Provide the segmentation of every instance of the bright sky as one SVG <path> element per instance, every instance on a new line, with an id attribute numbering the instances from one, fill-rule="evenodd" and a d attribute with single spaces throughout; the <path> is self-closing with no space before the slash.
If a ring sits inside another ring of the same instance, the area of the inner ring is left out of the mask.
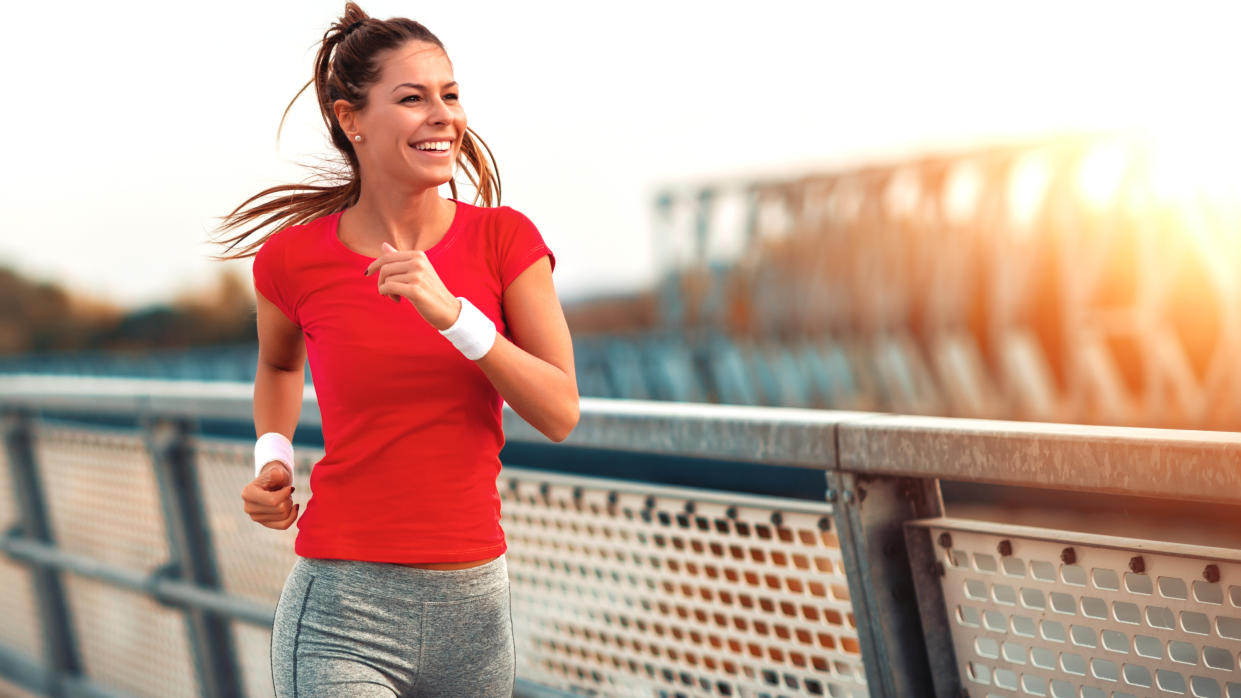
<path id="1" fill-rule="evenodd" d="M 557 255 L 556 285 L 564 299 L 648 285 L 656 274 L 648 205 L 659 186 L 726 175 L 795 173 L 1064 130 L 1140 127 L 1170 134 L 1185 131 L 1234 139 L 1241 115 L 1236 84 L 1241 52 L 1231 3 L 1039 2 L 693 2 L 634 0 L 622 3 L 484 1 L 423 3 L 366 0 L 361 7 L 377 17 L 411 14 L 442 38 L 454 62 L 470 124 L 490 143 L 503 176 L 504 202 L 530 215 Z M 192 4 L 132 0 L 127 3 L 19 3 L 6 8 L 4 150 L 0 190 L 8 214 L 0 241 L 0 263 L 104 299 L 131 305 L 158 302 L 209 283 L 220 267 L 205 241 L 217 217 L 266 186 L 303 179 L 295 163 L 328 150 L 312 97 L 298 101 L 277 148 L 275 132 L 284 105 L 309 77 L 315 45 L 344 2 L 223 0 Z M 250 260 L 230 263 L 249 280 Z"/>

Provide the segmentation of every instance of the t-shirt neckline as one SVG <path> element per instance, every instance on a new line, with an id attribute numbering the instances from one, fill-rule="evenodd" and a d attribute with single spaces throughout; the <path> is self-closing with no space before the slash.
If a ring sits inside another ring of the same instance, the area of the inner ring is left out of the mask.
<path id="1" fill-rule="evenodd" d="M 438 242 L 423 252 L 429 257 L 436 256 L 453 243 L 463 218 L 463 203 L 455 199 L 450 199 L 455 204 L 453 216 L 448 229 Z M 331 214 L 331 219 L 326 227 L 332 243 L 340 250 L 354 258 L 366 261 L 368 265 L 377 258 L 360 253 L 347 246 L 338 236 L 339 222 L 344 210 Z"/>

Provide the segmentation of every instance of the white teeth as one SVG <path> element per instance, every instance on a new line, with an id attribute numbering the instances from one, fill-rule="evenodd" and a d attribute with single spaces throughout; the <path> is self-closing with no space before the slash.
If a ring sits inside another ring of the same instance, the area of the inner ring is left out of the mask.
<path id="1" fill-rule="evenodd" d="M 426 150 L 445 151 L 450 148 L 451 143 L 447 141 L 440 142 L 428 142 L 417 144 L 413 147 L 420 150 Z"/>

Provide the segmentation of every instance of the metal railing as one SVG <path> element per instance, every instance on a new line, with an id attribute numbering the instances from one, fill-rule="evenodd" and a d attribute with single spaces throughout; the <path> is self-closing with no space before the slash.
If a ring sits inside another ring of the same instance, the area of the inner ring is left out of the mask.
<path id="1" fill-rule="evenodd" d="M 1010 696 L 1241 695 L 1241 438 L 1234 434 L 912 417 L 879 414 L 585 399 L 579 426 L 563 444 L 552 444 L 506 409 L 501 495 L 512 585 L 520 694 L 623 696 Z M 236 500 L 251 471 L 251 385 L 15 376 L 0 379 L 5 447 L 0 468 L 0 691 L 62 696 L 271 696 L 268 646 L 274 605 L 292 561 L 293 531 L 268 530 L 249 521 Z M 299 494 L 321 450 L 313 388 L 309 388 L 299 424 Z"/>

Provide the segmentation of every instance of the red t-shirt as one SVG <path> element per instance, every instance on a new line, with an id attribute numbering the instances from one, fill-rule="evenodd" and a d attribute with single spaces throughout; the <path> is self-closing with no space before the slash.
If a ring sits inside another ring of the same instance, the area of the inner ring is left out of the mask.
<path id="1" fill-rule="evenodd" d="M 399 304 L 377 292 L 378 276 L 362 274 L 374 259 L 346 248 L 337 235 L 339 212 L 273 233 L 256 254 L 253 267 L 255 288 L 302 329 L 322 422 L 326 455 L 313 466 L 310 482 L 312 494 L 298 520 L 295 551 L 299 556 L 390 562 L 462 562 L 493 557 L 507 550 L 500 522 L 500 500 L 496 486 L 503 443 L 500 396 L 483 372 L 419 315 L 412 303 L 403 298 Z M 496 324 L 497 331 L 508 337 L 501 299 L 510 281 L 544 255 L 556 260 L 529 218 L 509 207 L 483 208 L 457 202 L 453 221 L 443 238 L 425 253 L 450 293 L 467 298 Z"/>

